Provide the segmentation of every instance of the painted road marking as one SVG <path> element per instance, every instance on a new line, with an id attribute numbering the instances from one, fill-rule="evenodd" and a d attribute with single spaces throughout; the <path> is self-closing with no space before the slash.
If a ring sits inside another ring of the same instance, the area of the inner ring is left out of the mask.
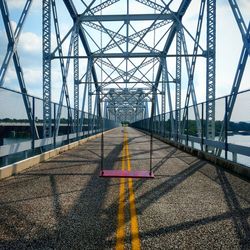
<path id="1" fill-rule="evenodd" d="M 117 239 L 116 244 L 116 249 L 118 250 L 122 250 L 126 247 L 124 246 L 125 230 L 125 183 L 126 179 L 120 178 L 120 186 L 119 199 L 118 218 L 117 216 L 118 221 L 118 225 L 116 235 Z M 131 241 L 132 249 L 135 250 L 139 250 L 140 248 L 139 230 L 135 203 L 135 197 L 133 189 L 133 183 L 132 178 L 129 178 L 128 181 L 129 198 L 130 210 L 130 223 L 131 237 Z M 125 161 L 127 164 L 127 168 L 129 172 L 131 170 L 130 153 L 129 155 L 128 142 L 127 132 L 124 127 L 124 136 L 122 154 L 122 170 L 125 170 Z"/>
<path id="2" fill-rule="evenodd" d="M 130 210 L 130 221 L 131 239 L 132 249 L 135 250 L 140 249 L 139 228 L 138 225 L 138 223 L 136 211 L 135 201 L 135 197 L 133 189 L 133 182 L 132 178 L 129 178 L 128 181 L 129 196 Z M 128 142 L 127 131 L 125 135 L 126 137 L 126 154 L 128 171 L 132 170 L 131 169 L 130 155 L 128 146 Z"/>
<path id="3" fill-rule="evenodd" d="M 118 226 L 116 234 L 117 241 L 116 242 L 116 249 L 119 250 L 123 250 L 124 248 L 125 229 L 125 179 L 121 178 L 120 179 L 120 186 L 119 199 L 118 218 L 117 216 L 118 222 Z M 125 145 L 123 142 L 122 157 L 122 170 L 125 170 Z"/>

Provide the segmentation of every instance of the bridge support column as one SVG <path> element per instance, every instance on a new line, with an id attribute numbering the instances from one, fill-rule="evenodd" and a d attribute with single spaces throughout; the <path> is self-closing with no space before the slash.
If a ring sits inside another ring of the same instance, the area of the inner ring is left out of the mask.
<path id="1" fill-rule="evenodd" d="M 206 102 L 207 100 L 206 107 L 206 138 L 212 140 L 214 140 L 215 136 L 215 100 L 214 102 L 215 96 L 215 79 L 216 49 L 216 0 L 207 0 L 207 72 L 206 95 Z"/>
<path id="2" fill-rule="evenodd" d="M 50 56 L 51 50 L 51 0 L 43 0 L 43 33 L 43 117 L 44 137 L 50 137 L 51 135 L 51 54 Z"/>
<path id="3" fill-rule="evenodd" d="M 77 24 L 76 24 L 74 36 L 74 121 L 75 131 L 77 134 L 77 138 L 78 140 L 79 126 L 79 57 L 78 59 L 79 53 L 79 35 L 78 37 L 79 28 Z"/>
<path id="4" fill-rule="evenodd" d="M 181 45 L 182 47 L 181 40 L 181 26 L 179 26 L 176 35 L 176 56 L 177 54 L 176 61 L 176 87 L 175 110 L 176 108 L 175 115 L 175 137 L 178 142 L 179 132 L 180 134 L 180 129 L 181 111 L 180 113 L 181 105 L 181 50 L 182 52 Z"/>

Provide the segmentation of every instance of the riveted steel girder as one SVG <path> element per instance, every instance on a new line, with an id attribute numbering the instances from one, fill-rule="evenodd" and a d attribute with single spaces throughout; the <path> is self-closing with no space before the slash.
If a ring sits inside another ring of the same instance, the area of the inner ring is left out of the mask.
<path id="1" fill-rule="evenodd" d="M 206 95 L 206 136 L 207 139 L 212 139 L 212 141 L 215 137 L 215 100 L 214 102 L 215 96 L 215 70 L 216 58 L 215 54 L 216 46 L 216 0 L 208 0 L 207 3 L 207 68 L 206 72 L 207 72 Z"/>
<path id="2" fill-rule="evenodd" d="M 51 50 L 51 0 L 43 0 L 43 122 L 44 126 L 43 133 L 44 137 L 51 137 L 51 60 L 50 56 Z"/>

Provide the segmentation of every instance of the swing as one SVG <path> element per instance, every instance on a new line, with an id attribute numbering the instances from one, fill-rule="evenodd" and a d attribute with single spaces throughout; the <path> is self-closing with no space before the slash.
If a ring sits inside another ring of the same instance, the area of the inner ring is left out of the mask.
<path id="1" fill-rule="evenodd" d="M 113 178 L 154 178 L 154 175 L 152 169 L 152 146 L 153 144 L 152 142 L 153 138 L 152 133 L 151 131 L 150 144 L 150 170 L 124 170 L 118 169 L 108 170 L 104 169 L 104 144 L 103 125 L 102 127 L 101 146 L 101 166 L 100 177 Z"/>
<path id="2" fill-rule="evenodd" d="M 155 94 L 153 94 L 152 103 L 152 108 L 151 117 L 150 122 L 151 120 L 150 128 L 151 126 L 150 146 L 150 170 L 118 170 L 112 169 L 114 170 L 108 170 L 104 169 L 104 134 L 103 119 L 101 116 L 101 123 L 102 121 L 101 128 L 102 126 L 101 145 L 101 166 L 100 177 L 109 178 L 154 178 L 154 175 L 152 171 L 152 166 L 153 138 L 152 128 L 153 124 L 154 104 Z M 102 48 L 102 31 L 101 33 L 101 50 Z M 101 79 L 102 77 L 102 72 L 101 74 Z M 102 63 L 101 66 L 102 68 Z"/>
<path id="3" fill-rule="evenodd" d="M 100 177 L 121 178 L 154 178 L 154 175 L 152 171 L 150 174 L 150 171 L 144 170 L 136 170 L 132 171 L 124 170 L 102 170 L 100 174 Z"/>
<path id="4" fill-rule="evenodd" d="M 113 178 L 154 178 L 154 175 L 152 169 L 152 165 L 153 145 L 153 121 L 154 109 L 154 105 L 155 93 L 153 94 L 152 103 L 152 108 L 150 122 L 150 131 L 151 129 L 150 138 L 150 170 L 113 170 L 108 170 L 104 169 L 104 144 L 103 123 L 103 119 L 101 119 L 102 123 L 101 125 L 102 129 L 101 142 L 101 166 L 100 177 Z"/>

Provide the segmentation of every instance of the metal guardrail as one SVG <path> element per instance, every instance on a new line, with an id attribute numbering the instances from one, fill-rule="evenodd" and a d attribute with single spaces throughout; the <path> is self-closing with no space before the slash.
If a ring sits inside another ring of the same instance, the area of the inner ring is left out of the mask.
<path id="1" fill-rule="evenodd" d="M 95 115 L 84 112 L 80 110 L 76 111 L 79 112 L 79 117 L 82 116 L 83 118 L 82 126 L 77 131 L 73 129 L 74 124 L 70 124 L 68 116 L 68 108 L 65 106 L 62 107 L 62 116 L 58 135 L 54 134 L 48 138 L 42 138 L 43 134 L 42 105 L 42 99 L 32 96 L 27 95 L 34 104 L 35 110 L 33 111 L 36 121 L 31 124 L 29 123 L 23 104 L 22 93 L 4 88 L 0 88 L 0 141 L 3 145 L 0 144 L 0 167 L 10 164 L 47 151 L 82 139 L 113 128 L 119 125 L 115 122 L 105 118 L 101 118 Z M 39 131 L 40 138 L 36 139 L 32 134 L 32 130 L 34 131 L 33 124 L 36 124 Z M 56 118 L 56 109 L 59 104 L 51 102 L 54 107 L 53 117 Z M 56 120 L 52 119 L 52 132 L 56 131 L 55 128 Z M 12 140 L 10 144 L 4 144 L 4 140 L 8 140 Z M 25 141 L 18 141 L 22 139 Z M 10 134 L 10 132 L 15 132 Z"/>
<path id="2" fill-rule="evenodd" d="M 196 126 L 196 122 L 194 118 L 193 110 L 194 106 L 191 106 L 178 110 L 182 115 L 186 110 L 187 118 L 184 122 L 183 118 L 179 125 L 180 130 L 177 129 L 177 123 L 175 119 L 176 110 L 162 114 L 154 116 L 151 125 L 150 122 L 150 117 L 133 123 L 130 126 L 150 132 L 152 128 L 153 134 L 154 134 L 193 148 L 209 153 L 218 157 L 238 163 L 250 167 L 250 94 L 250 90 L 247 90 L 237 93 L 237 101 L 234 107 L 234 110 L 231 116 L 231 120 L 225 121 L 226 117 L 226 106 L 228 105 L 227 101 L 230 96 L 225 96 L 214 100 L 217 110 L 215 120 L 215 133 L 216 135 L 214 139 L 208 139 L 205 137 L 206 133 L 206 117 L 203 111 L 201 114 L 201 131 L 199 134 Z M 205 110 L 206 102 L 196 104 L 199 111 Z M 242 137 L 237 143 L 230 141 L 238 136 Z M 172 128 L 171 123 L 171 117 L 174 121 L 175 127 Z M 244 127 L 244 131 L 240 130 Z"/>

